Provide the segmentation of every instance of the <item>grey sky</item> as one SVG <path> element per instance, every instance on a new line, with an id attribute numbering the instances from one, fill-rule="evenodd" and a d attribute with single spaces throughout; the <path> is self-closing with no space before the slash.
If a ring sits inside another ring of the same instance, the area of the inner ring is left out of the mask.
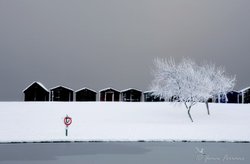
<path id="1" fill-rule="evenodd" d="M 237 76 L 237 82 L 236 89 L 241 89 L 250 85 L 249 71 L 250 49 L 250 0 L 123 0 L 0 0 L 0 101 L 12 100 L 10 101 L 22 100 L 22 90 L 33 81 L 40 81 L 48 88 L 61 84 L 70 87 L 75 90 L 85 86 L 97 90 L 110 86 L 119 89 L 133 87 L 143 90 L 147 90 L 152 78 L 150 72 L 152 65 L 152 60 L 156 57 L 167 57 L 171 56 L 179 60 L 182 56 L 187 56 L 199 62 L 206 60 L 225 67 L 228 73 Z"/>

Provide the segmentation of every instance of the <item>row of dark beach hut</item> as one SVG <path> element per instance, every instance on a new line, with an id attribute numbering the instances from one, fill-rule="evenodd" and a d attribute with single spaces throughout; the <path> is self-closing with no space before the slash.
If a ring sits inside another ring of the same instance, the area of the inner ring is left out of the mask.
<path id="1" fill-rule="evenodd" d="M 49 91 L 41 82 L 33 82 L 27 87 L 23 90 L 24 96 L 24 101 L 81 101 L 97 101 L 97 92 L 94 90 L 85 87 L 75 91 L 70 88 L 63 86 L 59 86 L 52 88 Z M 99 91 L 99 101 L 114 101 L 135 102 L 139 102 L 143 101 L 148 102 L 153 102 L 166 101 L 159 97 L 152 96 L 152 91 L 147 91 L 142 93 L 142 91 L 132 88 L 120 91 L 112 88 L 106 88 Z M 250 103 L 250 86 L 240 91 L 232 91 L 227 93 L 227 96 L 222 95 L 214 96 L 214 98 L 209 100 L 209 102 L 222 103 Z"/>
<path id="2" fill-rule="evenodd" d="M 75 91 L 73 89 L 63 86 L 59 86 L 52 88 L 49 91 L 42 83 L 38 82 L 34 82 L 31 84 L 23 90 L 24 96 L 24 101 L 74 101 L 74 97 L 75 97 L 75 101 L 97 101 L 97 92 L 94 90 L 85 87 Z M 132 88 L 127 89 L 125 90 L 119 91 L 110 87 L 111 88 L 106 88 L 99 91 L 99 100 L 102 101 L 117 101 L 134 102 L 138 102 L 142 101 L 142 91 Z M 151 97 L 151 92 L 145 92 L 143 93 L 144 97 L 144 101 L 164 101 L 156 97 L 152 96 Z"/>
<path id="3" fill-rule="evenodd" d="M 227 93 L 226 92 L 226 97 L 225 94 L 222 94 L 214 96 L 213 99 L 210 99 L 210 102 L 221 103 L 250 103 L 250 87 L 246 87 L 248 88 L 245 88 L 239 91 L 231 91 Z"/>

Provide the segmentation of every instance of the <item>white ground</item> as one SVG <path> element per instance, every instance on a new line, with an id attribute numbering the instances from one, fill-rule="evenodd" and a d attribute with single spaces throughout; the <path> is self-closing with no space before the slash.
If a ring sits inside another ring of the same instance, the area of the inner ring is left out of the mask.
<path id="1" fill-rule="evenodd" d="M 50 141 L 91 141 L 95 140 L 102 141 L 131 141 L 144 140 L 151 141 L 191 140 L 199 141 L 203 140 L 212 141 L 250 141 L 250 105 L 244 104 L 210 104 L 211 116 L 207 115 L 205 104 L 197 104 L 191 111 L 194 121 L 192 124 L 188 117 L 187 111 L 182 103 L 177 104 L 164 102 L 157 102 L 149 103 L 144 102 L 136 103 L 112 102 L 108 103 L 102 102 L 87 103 L 67 102 L 62 103 L 50 102 L 0 102 L 0 142 L 15 142 Z M 73 122 L 69 129 L 69 136 L 65 137 L 65 127 L 63 120 L 66 114 L 73 118 Z"/>

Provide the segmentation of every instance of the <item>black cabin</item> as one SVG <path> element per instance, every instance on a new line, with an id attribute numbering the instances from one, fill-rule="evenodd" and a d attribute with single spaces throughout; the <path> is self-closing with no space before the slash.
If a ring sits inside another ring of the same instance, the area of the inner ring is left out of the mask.
<path id="1" fill-rule="evenodd" d="M 121 91 L 121 100 L 127 102 L 140 102 L 141 100 L 142 92 L 138 90 L 131 88 L 129 89 L 128 89 Z"/>
<path id="2" fill-rule="evenodd" d="M 226 94 L 217 94 L 219 95 L 215 95 L 214 98 L 215 102 L 218 103 L 226 103 L 228 101 L 226 96 L 224 95 Z"/>
<path id="3" fill-rule="evenodd" d="M 96 93 L 97 95 L 96 91 L 86 88 L 83 88 L 75 92 L 75 97 L 76 99 L 74 100 L 79 101 L 96 101 Z"/>
<path id="4" fill-rule="evenodd" d="M 160 96 L 155 96 L 151 94 L 154 92 L 150 91 L 146 91 L 145 93 L 144 91 L 144 101 L 147 102 L 160 102 L 164 101 L 164 99 L 159 97 Z"/>
<path id="5" fill-rule="evenodd" d="M 240 99 L 241 99 L 240 103 L 250 103 L 250 87 L 246 88 L 240 91 Z"/>
<path id="6" fill-rule="evenodd" d="M 218 103 L 240 103 L 241 99 L 240 93 L 236 91 L 229 91 L 231 92 L 227 92 L 225 97 L 225 94 L 220 94 L 216 95 L 211 99 L 209 99 L 213 102 Z"/>
<path id="7" fill-rule="evenodd" d="M 62 86 L 58 86 L 53 88 L 50 90 L 51 101 L 73 101 L 73 90 L 69 88 Z"/>
<path id="8" fill-rule="evenodd" d="M 240 96 L 239 92 L 233 91 L 229 92 L 227 94 L 227 99 L 228 99 L 227 103 L 240 103 Z"/>
<path id="9" fill-rule="evenodd" d="M 24 101 L 49 101 L 49 92 L 48 90 L 42 83 L 38 82 L 33 82 L 33 83 L 29 85 L 26 89 L 23 90 L 24 96 Z"/>
<path id="10" fill-rule="evenodd" d="M 100 101 L 119 101 L 120 99 L 120 92 L 112 88 L 107 88 L 100 91 Z"/>

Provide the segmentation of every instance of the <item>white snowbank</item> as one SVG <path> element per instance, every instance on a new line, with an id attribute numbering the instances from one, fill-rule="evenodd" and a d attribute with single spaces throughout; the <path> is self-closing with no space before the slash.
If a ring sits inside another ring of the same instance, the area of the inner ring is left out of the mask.
<path id="1" fill-rule="evenodd" d="M 250 105 L 244 104 L 210 104 L 211 116 L 207 115 L 205 104 L 198 104 L 194 106 L 191 112 L 194 120 L 194 124 L 190 121 L 185 108 L 182 103 L 177 104 L 164 102 L 142 102 L 136 103 L 114 102 L 0 102 L 0 115 L 1 119 L 0 130 L 0 142 L 13 142 L 66 141 L 136 141 L 140 140 L 153 141 L 171 140 L 220 141 L 250 141 Z M 74 120 L 69 129 L 69 136 L 65 137 L 65 127 L 63 120 L 67 113 Z"/>

